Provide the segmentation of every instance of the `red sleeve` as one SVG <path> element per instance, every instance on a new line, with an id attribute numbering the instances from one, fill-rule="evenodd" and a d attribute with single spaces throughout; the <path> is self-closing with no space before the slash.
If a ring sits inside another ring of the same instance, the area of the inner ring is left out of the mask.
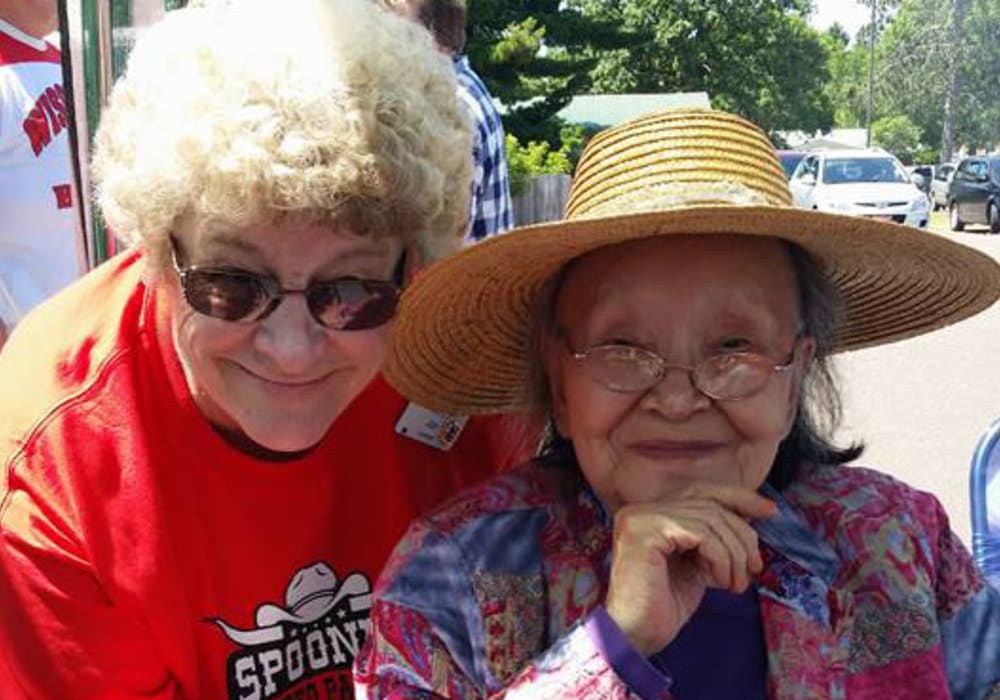
<path id="1" fill-rule="evenodd" d="M 0 696 L 5 700 L 95 698 L 181 700 L 179 685 L 169 674 L 143 623 L 111 600 L 91 566 L 86 549 L 72 524 L 72 501 L 64 484 L 46 480 L 46 464 L 21 457 L 8 465 L 8 486 L 0 506 L 0 652 L 3 656 L 0 667 Z"/>

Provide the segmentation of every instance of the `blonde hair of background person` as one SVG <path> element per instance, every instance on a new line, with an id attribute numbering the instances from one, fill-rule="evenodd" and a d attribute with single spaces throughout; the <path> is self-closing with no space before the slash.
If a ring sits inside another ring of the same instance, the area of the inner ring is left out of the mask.
<path id="1" fill-rule="evenodd" d="M 1 698 L 187 698 L 310 697 L 350 693 L 350 666 L 367 626 L 371 584 L 405 523 L 457 488 L 480 479 L 516 456 L 494 435 L 497 422 L 471 418 L 459 437 L 449 430 L 447 450 L 428 447 L 393 431 L 406 403 L 379 375 L 404 270 L 457 247 L 468 208 L 470 134 L 449 64 L 424 31 L 361 0 L 236 0 L 176 11 L 141 35 L 98 130 L 94 172 L 101 208 L 115 234 L 134 244 L 23 320 L 0 355 L 0 664 Z"/>

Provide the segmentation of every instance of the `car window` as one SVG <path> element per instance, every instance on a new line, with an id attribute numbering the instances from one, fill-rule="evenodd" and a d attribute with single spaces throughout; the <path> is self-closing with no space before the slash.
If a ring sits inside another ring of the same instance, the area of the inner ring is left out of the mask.
<path id="1" fill-rule="evenodd" d="M 825 161 L 823 172 L 823 182 L 829 184 L 876 182 L 910 182 L 909 177 L 904 170 L 892 157 L 883 158 L 832 158 Z"/>
<path id="2" fill-rule="evenodd" d="M 949 176 L 955 168 L 949 165 L 941 165 L 938 169 L 935 175 L 935 179 L 939 181 L 947 181 Z"/>
<path id="3" fill-rule="evenodd" d="M 817 171 L 817 156 L 809 156 L 803 160 L 800 164 L 796 172 L 795 178 L 800 180 L 806 178 L 807 175 L 811 174 L 815 175 Z"/>
<path id="4" fill-rule="evenodd" d="M 972 166 L 972 161 L 964 160 L 959 165 L 955 175 L 955 180 L 969 180 L 970 178 Z"/>

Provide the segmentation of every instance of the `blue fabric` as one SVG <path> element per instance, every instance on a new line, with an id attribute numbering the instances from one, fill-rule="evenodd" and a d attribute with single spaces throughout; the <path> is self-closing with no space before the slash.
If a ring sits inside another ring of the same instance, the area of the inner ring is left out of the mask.
<path id="1" fill-rule="evenodd" d="M 988 585 L 979 591 L 975 597 L 952 618 L 941 621 L 941 633 L 949 675 L 954 680 L 953 695 L 956 700 L 975 700 L 999 697 L 990 693 L 992 689 L 1000 693 L 1000 685 L 994 671 L 987 670 L 1000 667 L 1000 590 Z"/>
<path id="2" fill-rule="evenodd" d="M 474 172 L 470 210 L 470 225 L 466 240 L 478 241 L 495 234 L 501 233 L 513 227 L 514 220 L 505 150 L 505 134 L 499 113 L 485 85 L 469 64 L 467 57 L 459 55 L 454 57 L 453 62 L 459 87 L 458 94 L 473 122 L 474 128 L 474 142 L 473 146 Z"/>
<path id="3" fill-rule="evenodd" d="M 763 700 L 766 696 L 767 662 L 762 620 L 756 591 L 752 586 L 745 594 L 734 594 L 709 588 L 695 614 L 670 645 L 651 658 L 652 664 L 673 679 L 672 694 L 679 700 L 693 699 L 708 700 L 738 698 L 742 700 Z"/>

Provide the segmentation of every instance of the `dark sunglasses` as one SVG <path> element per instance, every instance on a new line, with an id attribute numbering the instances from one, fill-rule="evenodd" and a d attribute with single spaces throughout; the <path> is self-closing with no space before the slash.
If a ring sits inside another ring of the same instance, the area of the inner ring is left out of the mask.
<path id="1" fill-rule="evenodd" d="M 171 250 L 173 266 L 179 278 L 184 299 L 196 311 L 207 316 L 228 321 L 248 323 L 263 320 L 278 307 L 287 294 L 304 294 L 309 312 L 318 323 L 329 329 L 347 331 L 372 329 L 387 323 L 395 313 L 405 274 L 405 251 L 398 262 L 391 281 L 347 277 L 309 283 L 305 289 L 284 289 L 274 277 L 231 267 L 181 266 L 178 261 L 178 245 L 171 236 Z"/>

